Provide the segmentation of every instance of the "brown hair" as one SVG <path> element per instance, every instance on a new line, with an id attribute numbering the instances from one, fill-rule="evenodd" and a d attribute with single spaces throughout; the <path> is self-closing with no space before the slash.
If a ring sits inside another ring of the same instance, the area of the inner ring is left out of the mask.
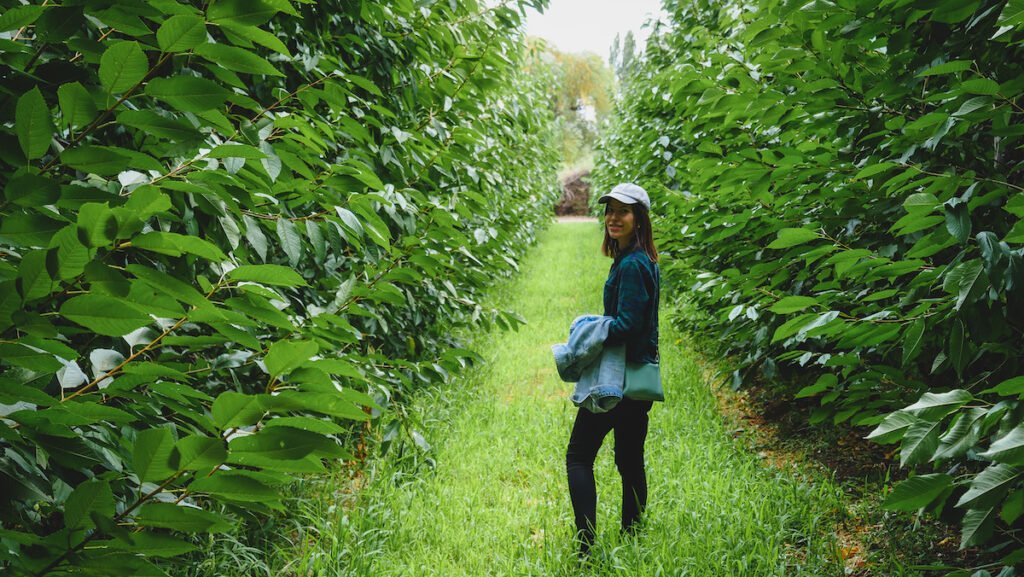
<path id="1" fill-rule="evenodd" d="M 639 249 L 644 251 L 653 262 L 658 262 L 658 253 L 654 243 L 650 215 L 648 209 L 641 203 L 628 204 L 634 216 L 634 236 L 629 246 L 637 245 Z M 602 246 L 602 252 L 605 256 L 616 257 L 620 251 L 617 240 L 612 239 L 605 228 Z M 605 212 L 607 213 L 608 207 L 606 203 Z"/>

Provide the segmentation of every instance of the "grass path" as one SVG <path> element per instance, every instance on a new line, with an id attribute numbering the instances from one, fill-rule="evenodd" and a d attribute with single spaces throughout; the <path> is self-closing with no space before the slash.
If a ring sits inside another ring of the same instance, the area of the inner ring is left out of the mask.
<path id="1" fill-rule="evenodd" d="M 842 575 L 830 529 L 840 504 L 838 490 L 825 483 L 812 484 L 770 467 L 738 448 L 725 428 L 695 359 L 664 316 L 661 325 L 662 368 L 668 402 L 653 407 L 647 447 L 650 494 L 646 529 L 636 541 L 618 538 L 619 481 L 612 458 L 612 440 L 609 436 L 595 466 L 598 483 L 598 536 L 593 564 L 579 567 L 570 538 L 572 519 L 565 477 L 564 452 L 576 410 L 567 399 L 572 385 L 558 380 L 549 345 L 566 339 L 569 322 L 580 313 L 601 311 L 601 292 L 610 261 L 599 254 L 600 231 L 591 221 L 553 224 L 525 260 L 520 275 L 495 293 L 501 307 L 519 311 L 529 322 L 517 332 L 495 332 L 477 337 L 473 347 L 489 361 L 447 388 L 425 394 L 411 411 L 422 423 L 434 466 L 414 465 L 411 459 L 386 457 L 373 464 L 355 505 L 323 506 L 319 536 L 296 562 L 314 575 L 435 576 L 535 576 L 580 575 L 677 576 Z"/>

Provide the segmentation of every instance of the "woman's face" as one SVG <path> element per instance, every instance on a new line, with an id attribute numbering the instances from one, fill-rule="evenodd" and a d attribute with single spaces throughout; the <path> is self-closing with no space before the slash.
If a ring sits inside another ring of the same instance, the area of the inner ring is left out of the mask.
<path id="1" fill-rule="evenodd" d="M 606 205 L 605 218 L 605 223 L 608 234 L 613 240 L 617 241 L 619 247 L 624 248 L 629 245 L 634 233 L 634 217 L 631 205 L 630 206 L 612 198 Z"/>

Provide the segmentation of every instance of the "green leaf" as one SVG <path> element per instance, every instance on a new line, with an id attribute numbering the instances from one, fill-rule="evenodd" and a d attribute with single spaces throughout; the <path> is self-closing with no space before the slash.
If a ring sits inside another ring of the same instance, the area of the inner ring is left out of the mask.
<path id="1" fill-rule="evenodd" d="M 966 507 L 974 509 L 992 507 L 998 504 L 1006 494 L 1024 475 L 1024 469 L 1004 464 L 997 464 L 989 466 L 972 479 L 969 490 L 963 494 L 957 503 L 956 507 Z"/>
<path id="2" fill-rule="evenodd" d="M 944 122 L 948 119 L 949 115 L 941 112 L 934 112 L 925 115 L 910 123 L 904 126 L 904 132 L 913 132 L 931 128 L 936 125 Z"/>
<path id="3" fill-rule="evenodd" d="M 999 84 L 991 79 L 985 78 L 977 78 L 961 82 L 959 86 L 962 93 L 975 94 L 992 96 L 997 94 L 999 90 Z"/>
<path id="4" fill-rule="evenodd" d="M 211 5 L 208 12 L 208 17 L 211 23 L 219 24 L 226 23 L 232 23 L 258 26 L 264 24 L 272 18 L 282 7 L 276 3 L 265 0 L 219 0 Z"/>
<path id="5" fill-rule="evenodd" d="M 929 421 L 919 420 L 907 428 L 903 436 L 900 455 L 901 461 L 901 466 L 915 465 L 929 461 L 935 453 L 939 445 L 938 437 L 941 421 Z"/>
<path id="6" fill-rule="evenodd" d="M 221 262 L 227 260 L 227 256 L 215 245 L 198 237 L 182 235 L 177 233 L 163 232 L 150 232 L 134 237 L 131 243 L 133 247 L 173 256 L 179 256 L 184 253 L 195 255 L 214 262 Z"/>
<path id="7" fill-rule="evenodd" d="M 174 76 L 168 77 L 156 78 L 147 83 L 145 93 L 150 96 L 163 101 L 183 112 L 202 112 L 219 108 L 231 93 L 220 85 L 210 80 L 191 76 Z"/>
<path id="8" fill-rule="evenodd" d="M 119 123 L 142 131 L 146 134 L 170 140 L 174 142 L 188 142 L 201 140 L 201 133 L 189 123 L 182 120 L 161 115 L 149 110 L 125 110 L 118 113 L 117 119 Z"/>
<path id="9" fill-rule="evenodd" d="M 996 516 L 995 508 L 987 509 L 974 509 L 968 510 L 964 516 L 962 523 L 962 536 L 960 548 L 963 549 L 970 546 L 982 543 L 990 537 L 992 533 Z"/>
<path id="10" fill-rule="evenodd" d="M 40 353 L 28 347 L 17 344 L 0 344 L 0 354 L 6 363 L 12 366 L 22 367 L 40 373 L 53 373 L 59 370 L 63 364 L 51 355 Z"/>
<path id="11" fill-rule="evenodd" d="M 86 144 L 64 150 L 60 156 L 63 163 L 72 168 L 88 173 L 92 173 L 100 175 L 114 175 L 128 168 L 132 159 L 118 148 Z"/>
<path id="12" fill-rule="evenodd" d="M 959 319 L 955 319 L 951 328 L 947 346 L 947 356 L 954 369 L 957 374 L 958 378 L 962 377 L 964 369 L 970 360 L 968 357 L 970 352 L 968 348 L 969 344 L 967 338 L 965 324 Z"/>
<path id="13" fill-rule="evenodd" d="M 1004 5 L 999 17 L 997 24 L 1000 28 L 1007 27 L 1020 27 L 1024 22 L 1024 2 L 1017 0 L 1011 0 Z"/>
<path id="14" fill-rule="evenodd" d="M 255 249 L 261 260 L 266 260 L 268 246 L 268 242 L 258 222 L 248 215 L 244 215 L 245 229 L 245 236 L 251 246 Z"/>
<path id="15" fill-rule="evenodd" d="M 936 473 L 914 476 L 896 485 L 891 493 L 886 498 L 883 503 L 883 507 L 890 510 L 909 511 L 915 511 L 928 505 L 952 486 L 953 478 L 946 474 Z"/>
<path id="16" fill-rule="evenodd" d="M 220 23 L 221 27 L 226 30 L 228 34 L 233 34 L 245 40 L 261 45 L 285 56 L 290 60 L 292 56 L 285 44 L 273 34 L 267 31 L 261 29 L 256 26 L 247 25 L 236 22 L 225 20 Z"/>
<path id="17" fill-rule="evenodd" d="M 85 127 L 97 116 L 98 112 L 92 97 L 80 82 L 72 82 L 61 85 L 58 89 L 58 101 L 61 111 L 63 124 L 68 127 Z"/>
<path id="18" fill-rule="evenodd" d="M 311 454 L 330 454 L 338 450 L 338 445 L 330 438 L 318 433 L 284 426 L 268 427 L 255 434 L 237 437 L 229 443 L 232 461 L 240 464 L 246 458 L 241 454 L 246 453 L 257 455 L 265 459 L 295 460 L 303 458 Z"/>
<path id="19" fill-rule="evenodd" d="M 940 204 L 938 199 L 933 193 L 914 193 L 907 198 L 902 205 L 909 214 L 930 214 L 936 210 Z"/>
<path id="20" fill-rule="evenodd" d="M 247 281 L 276 286 L 296 287 L 301 286 L 308 286 L 305 280 L 293 269 L 279 265 L 243 265 L 229 271 L 227 275 L 227 279 L 237 282 Z"/>
<path id="21" fill-rule="evenodd" d="M 854 176 L 854 180 L 862 180 L 881 173 L 898 166 L 895 162 L 881 162 L 880 163 L 870 164 L 866 166 L 862 169 Z"/>
<path id="22" fill-rule="evenodd" d="M 169 17 L 160 27 L 156 33 L 158 45 L 163 52 L 183 52 L 194 48 L 207 41 L 207 33 L 204 20 L 199 16 L 188 14 L 181 14 Z"/>
<path id="23" fill-rule="evenodd" d="M 838 378 L 835 374 L 829 373 L 820 375 L 814 384 L 804 387 L 796 393 L 795 398 L 803 398 L 815 396 L 821 393 L 833 389 L 838 382 Z"/>
<path id="24" fill-rule="evenodd" d="M 277 234 L 282 248 L 288 256 L 290 264 L 295 268 L 298 264 L 302 255 L 302 238 L 294 224 L 289 220 L 285 218 L 277 219 Z"/>
<path id="25" fill-rule="evenodd" d="M 144 79 L 149 70 L 148 59 L 137 42 L 131 41 L 125 41 L 113 44 L 104 52 L 100 60 L 99 77 L 101 83 L 108 93 L 123 93 L 129 91 Z"/>
<path id="26" fill-rule="evenodd" d="M 787 314 L 800 311 L 810 306 L 819 305 L 816 298 L 804 296 L 786 296 L 779 300 L 769 308 L 770 311 L 779 314 Z"/>
<path id="27" fill-rule="evenodd" d="M 910 234 L 933 227 L 945 220 L 943 216 L 932 216 L 921 213 L 909 213 L 900 219 L 890 227 L 890 231 L 896 232 L 897 236 L 902 236 Z"/>
<path id="28" fill-rule="evenodd" d="M 273 397 L 277 402 L 286 403 L 290 407 L 294 406 L 309 411 L 342 419 L 348 419 L 360 421 L 367 421 L 370 416 L 350 400 L 342 392 L 324 393 L 313 393 L 290 391 L 285 391 Z"/>
<path id="29" fill-rule="evenodd" d="M 970 236 L 972 226 L 967 203 L 961 202 L 959 203 L 946 203 L 944 212 L 947 228 L 951 236 L 957 239 L 961 244 L 965 243 Z"/>
<path id="30" fill-rule="evenodd" d="M 312 220 L 306 220 L 306 232 L 314 251 L 315 259 L 318 264 L 322 264 L 326 258 L 327 252 L 327 243 L 322 231 L 321 224 Z"/>
<path id="31" fill-rule="evenodd" d="M 908 367 L 918 355 L 921 349 L 926 324 L 924 319 L 917 319 L 911 323 L 904 333 L 902 348 L 902 366 Z"/>
<path id="32" fill-rule="evenodd" d="M 273 306 L 268 298 L 255 294 L 250 294 L 245 297 L 233 297 L 225 300 L 224 304 L 228 307 L 251 318 L 291 332 L 297 329 L 285 313 Z M 251 286 L 245 290 L 254 290 Z"/>
<path id="33" fill-rule="evenodd" d="M 818 239 L 819 235 L 814 231 L 802 228 L 783 228 L 778 233 L 778 238 L 768 245 L 768 249 L 780 249 L 800 245 Z"/>
<path id="34" fill-rule="evenodd" d="M 969 450 L 974 448 L 980 436 L 979 421 L 987 415 L 987 410 L 979 408 L 972 408 L 965 411 L 960 411 L 956 416 L 945 433 L 940 438 L 940 449 L 933 458 L 933 460 L 944 460 L 961 457 Z"/>
<path id="35" fill-rule="evenodd" d="M 101 335 L 120 337 L 153 322 L 152 318 L 133 304 L 125 300 L 97 294 L 87 294 L 74 297 L 65 302 L 60 309 L 60 314 L 64 317 Z"/>
<path id="36" fill-rule="evenodd" d="M 967 1 L 959 0 L 947 0 L 944 2 L 939 3 L 932 13 L 932 20 L 949 24 L 954 24 L 965 20 L 974 14 L 980 4 L 980 0 Z"/>
<path id="37" fill-rule="evenodd" d="M 140 509 L 134 520 L 138 525 L 146 527 L 162 528 L 189 533 L 212 532 L 221 532 L 228 531 L 232 525 L 224 518 L 219 515 L 190 506 L 170 503 L 155 502 L 143 505 Z"/>
<path id="38" fill-rule="evenodd" d="M 8 201 L 23 207 L 43 206 L 55 203 L 60 197 L 60 189 L 58 183 L 49 178 L 28 172 L 22 172 L 12 177 L 4 188 L 4 195 Z"/>
<path id="39" fill-rule="evenodd" d="M 22 300 L 16 289 L 14 280 L 4 282 L 0 282 L 0 330 L 5 330 L 12 325 L 12 316 L 15 310 L 19 310 L 22 304 Z M 4 387 L 0 387 L 1 392 Z"/>
<path id="40" fill-rule="evenodd" d="M 278 500 L 280 496 L 277 490 L 251 475 L 251 472 L 237 471 L 219 471 L 212 476 L 198 479 L 190 485 L 190 491 L 198 493 L 206 493 L 233 501 L 246 502 L 258 502 L 273 508 L 281 508 Z"/>
<path id="41" fill-rule="evenodd" d="M 118 228 L 118 223 L 113 212 L 105 203 L 85 203 L 79 210 L 77 226 L 78 239 L 85 247 L 102 247 L 107 246 L 115 239 Z"/>
<path id="42" fill-rule="evenodd" d="M 816 319 L 818 315 L 814 313 L 806 313 L 797 316 L 787 321 L 778 327 L 773 334 L 772 339 L 772 343 L 785 339 L 798 333 L 802 329 Z"/>
<path id="43" fill-rule="evenodd" d="M 148 557 L 170 558 L 196 550 L 196 545 L 173 536 L 146 532 L 118 534 L 118 539 L 105 542 L 111 549 L 128 551 Z"/>
<path id="44" fill-rule="evenodd" d="M 918 401 L 902 410 L 915 415 L 920 419 L 928 421 L 937 421 L 975 399 L 969 391 L 957 389 L 943 393 L 924 393 Z"/>
<path id="45" fill-rule="evenodd" d="M 81 482 L 69 496 L 64 508 L 64 525 L 69 529 L 88 529 L 95 526 L 90 517 L 91 512 L 107 518 L 114 515 L 115 509 L 114 495 L 108 482 L 96 479 Z"/>
<path id="46" fill-rule="evenodd" d="M 193 434 L 180 439 L 175 446 L 171 461 L 173 467 L 178 470 L 195 470 L 208 471 L 219 466 L 227 460 L 227 452 L 222 439 Z"/>
<path id="47" fill-rule="evenodd" d="M 125 268 L 131 273 L 145 282 L 152 287 L 180 301 L 197 307 L 208 306 L 211 302 L 190 285 L 172 276 L 160 271 L 137 264 L 130 264 Z"/>
<path id="48" fill-rule="evenodd" d="M 1008 433 L 993 443 L 987 451 L 979 454 L 980 457 L 1000 463 L 1012 465 L 1024 465 L 1024 425 L 1019 425 Z"/>
<path id="49" fill-rule="evenodd" d="M 197 47 L 195 53 L 203 57 L 212 63 L 237 72 L 275 76 L 285 76 L 273 65 L 261 57 L 245 49 L 221 44 L 206 43 Z"/>
<path id="50" fill-rule="evenodd" d="M 1017 221 L 1012 228 L 1003 239 L 1004 242 L 1017 244 L 1024 243 L 1024 220 Z"/>
<path id="51" fill-rule="evenodd" d="M 354 74 L 345 74 L 345 78 L 350 82 L 379 97 L 383 97 L 383 94 L 377 86 L 371 81 L 365 77 Z"/>
<path id="52" fill-rule="evenodd" d="M 54 235 L 65 226 L 66 222 L 51 219 L 40 214 L 29 213 L 15 214 L 0 219 L 0 242 L 23 247 L 46 247 Z"/>
<path id="53" fill-rule="evenodd" d="M 981 250 L 982 256 L 985 266 L 985 270 L 992 284 L 999 286 L 1011 254 L 1008 246 L 1000 242 L 995 234 L 989 231 L 982 231 L 977 234 L 975 238 Z"/>
<path id="54" fill-rule="evenodd" d="M 133 453 L 133 467 L 140 480 L 144 482 L 153 482 L 162 481 L 175 473 L 175 469 L 170 466 L 171 455 L 175 445 L 173 435 L 169 429 L 161 427 L 142 430 L 137 433 Z"/>
<path id="55" fill-rule="evenodd" d="M 931 76 L 952 73 L 970 69 L 973 63 L 971 60 L 954 60 L 931 67 L 926 70 L 919 73 L 917 77 Z"/>
<path id="56" fill-rule="evenodd" d="M 995 392 L 997 394 L 1001 396 L 1016 396 L 1024 394 L 1024 375 L 1005 380 L 992 388 L 982 391 L 983 394 Z"/>
<path id="57" fill-rule="evenodd" d="M 188 374 L 168 366 L 151 362 L 142 362 L 135 360 L 124 367 L 125 374 L 136 375 L 141 375 L 149 377 L 156 377 L 167 378 L 184 382 L 189 382 L 190 378 Z"/>
<path id="58" fill-rule="evenodd" d="M 1000 513 L 1000 517 L 1007 525 L 1011 525 L 1024 514 L 1024 491 L 1015 491 L 1007 497 Z"/>
<path id="59" fill-rule="evenodd" d="M 304 364 L 319 351 L 318 345 L 312 341 L 286 341 L 277 342 L 270 346 L 269 350 L 264 360 L 267 369 L 271 376 L 276 378 L 293 370 Z"/>
<path id="60" fill-rule="evenodd" d="M 27 159 L 32 160 L 42 157 L 48 151 L 54 131 L 50 111 L 38 87 L 34 87 L 18 99 L 15 111 L 15 129 L 20 146 Z"/>
<path id="61" fill-rule="evenodd" d="M 254 424 L 262 418 L 266 411 L 264 407 L 264 395 L 248 395 L 232 391 L 226 391 L 218 395 L 211 408 L 211 414 L 216 425 L 222 429 L 226 429 Z"/>
<path id="62" fill-rule="evenodd" d="M 205 155 L 210 158 L 233 158 L 256 159 L 266 158 L 267 155 L 258 149 L 252 146 L 240 144 L 223 144 L 217 146 Z"/>
<path id="63" fill-rule="evenodd" d="M 25 253 L 18 268 L 18 277 L 21 281 L 22 300 L 27 303 L 37 300 L 50 294 L 53 288 L 53 281 L 47 272 L 46 267 L 47 251 L 37 250 Z"/>
<path id="64" fill-rule="evenodd" d="M 336 205 L 335 209 L 341 220 L 344 228 L 353 233 L 360 236 L 364 235 L 364 229 L 358 217 L 352 211 Z"/>
<path id="65" fill-rule="evenodd" d="M 343 359 L 335 358 L 329 358 L 325 359 L 318 359 L 310 363 L 310 367 L 335 375 L 351 379 L 361 380 L 365 380 L 365 375 L 353 364 Z"/>
<path id="66" fill-rule="evenodd" d="M 943 289 L 949 293 L 957 294 L 957 299 L 954 308 L 959 311 L 964 304 L 973 302 L 982 296 L 988 287 L 987 277 L 983 274 L 984 264 L 980 259 L 973 259 L 961 263 L 947 273 L 943 283 Z"/>
<path id="67" fill-rule="evenodd" d="M 294 416 L 290 417 L 279 417 L 268 420 L 264 427 L 266 429 L 277 427 L 289 427 L 309 431 L 323 435 L 340 434 L 344 433 L 348 430 L 331 420 L 304 416 Z"/>
<path id="68" fill-rule="evenodd" d="M 46 7 L 38 5 L 20 5 L 6 10 L 0 17 L 0 32 L 5 32 L 18 29 L 33 24 L 42 14 Z"/>
<path id="69" fill-rule="evenodd" d="M 348 164 L 338 168 L 339 172 L 353 176 L 372 190 L 384 190 L 384 185 L 377 175 L 367 165 L 357 160 L 349 159 Z"/>
<path id="70" fill-rule="evenodd" d="M 991 110 L 992 104 L 992 98 L 988 96 L 979 96 L 968 99 L 960 107 L 952 116 L 956 117 L 963 116 L 982 109 L 986 109 Z"/>

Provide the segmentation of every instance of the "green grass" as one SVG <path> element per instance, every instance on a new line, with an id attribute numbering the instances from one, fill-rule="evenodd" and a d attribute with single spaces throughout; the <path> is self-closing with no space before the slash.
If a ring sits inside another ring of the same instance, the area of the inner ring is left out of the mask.
<path id="1" fill-rule="evenodd" d="M 284 574 L 346 576 L 507 576 L 606 575 L 679 576 L 842 575 L 842 566 L 832 534 L 841 504 L 839 491 L 828 482 L 802 480 L 792 471 L 780 471 L 741 449 L 726 430 L 694 356 L 662 312 L 662 369 L 668 403 L 654 406 L 647 445 L 647 463 L 650 492 L 646 529 L 633 541 L 618 536 L 620 482 L 612 459 L 612 437 L 608 438 L 595 466 L 598 483 L 598 538 L 591 564 L 579 567 L 571 540 L 572 518 L 565 476 L 564 453 L 576 410 L 567 399 L 572 385 L 558 380 L 549 346 L 566 338 L 569 322 L 580 313 L 601 312 L 601 292 L 610 261 L 599 254 L 600 231 L 594 223 L 560 223 L 543 233 L 515 281 L 495 290 L 496 305 L 518 311 L 529 323 L 517 331 L 475 335 L 473 345 L 488 361 L 447 386 L 424 393 L 409 410 L 431 446 L 428 460 L 390 453 L 368 465 L 357 493 L 350 490 L 351 480 L 341 476 L 326 483 L 298 514 L 308 524 L 282 552 L 292 556 Z"/>

